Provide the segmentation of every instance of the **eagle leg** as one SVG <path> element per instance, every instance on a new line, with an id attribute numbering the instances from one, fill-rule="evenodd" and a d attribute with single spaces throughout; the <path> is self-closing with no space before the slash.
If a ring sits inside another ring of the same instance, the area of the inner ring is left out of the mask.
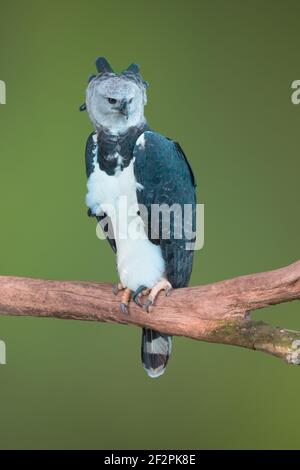
<path id="1" fill-rule="evenodd" d="M 166 278 L 162 279 L 156 284 L 154 286 L 151 290 L 147 300 L 143 306 L 143 308 L 148 314 L 150 310 L 150 308 L 154 303 L 159 293 L 160 292 L 164 290 L 166 296 L 169 296 L 172 290 L 172 286 L 170 282 L 169 282 Z"/>
<path id="2" fill-rule="evenodd" d="M 125 288 L 125 289 L 122 295 L 120 306 L 120 310 L 122 314 L 129 314 L 128 308 L 130 301 L 132 292 L 129 288 Z"/>

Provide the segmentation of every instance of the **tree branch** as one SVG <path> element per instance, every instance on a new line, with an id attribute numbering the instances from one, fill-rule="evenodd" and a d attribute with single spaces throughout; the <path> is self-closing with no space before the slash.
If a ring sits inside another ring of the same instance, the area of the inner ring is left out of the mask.
<path id="1" fill-rule="evenodd" d="M 277 328 L 262 322 L 252 321 L 249 312 L 268 306 L 300 299 L 300 260 L 289 266 L 272 271 L 244 276 L 207 285 L 174 290 L 170 297 L 160 296 L 155 307 L 149 315 L 132 302 L 130 306 L 130 314 L 126 316 L 121 314 L 119 308 L 119 298 L 113 295 L 111 285 L 86 282 L 41 280 L 35 279 L 0 276 L 0 312 L 5 315 L 21 316 L 52 317 L 64 319 L 84 320 L 119 323 L 151 328 L 172 335 L 181 335 L 195 339 L 244 347 L 269 353 L 283 359 L 289 363 L 300 364 L 300 332 Z"/>

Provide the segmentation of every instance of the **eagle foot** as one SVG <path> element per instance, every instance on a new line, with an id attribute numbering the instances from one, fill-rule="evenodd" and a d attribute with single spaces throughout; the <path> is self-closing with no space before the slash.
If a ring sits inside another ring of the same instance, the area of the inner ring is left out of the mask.
<path id="1" fill-rule="evenodd" d="M 143 304 L 143 310 L 148 313 L 149 313 L 152 306 L 153 306 L 158 295 L 161 291 L 165 291 L 165 295 L 168 296 L 171 294 L 173 288 L 171 284 L 167 279 L 163 279 L 156 284 L 154 286 L 150 291 L 147 301 Z"/>

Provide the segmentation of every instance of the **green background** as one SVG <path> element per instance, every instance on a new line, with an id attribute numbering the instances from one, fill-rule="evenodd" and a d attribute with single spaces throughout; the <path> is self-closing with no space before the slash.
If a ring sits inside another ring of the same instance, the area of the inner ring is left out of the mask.
<path id="1" fill-rule="evenodd" d="M 77 112 L 83 101 L 87 76 L 94 71 L 94 60 L 99 55 L 105 55 L 119 72 L 133 61 L 140 64 L 144 78 L 150 82 L 146 112 L 150 125 L 158 131 L 179 141 L 189 157 L 198 181 L 198 200 L 205 204 L 205 248 L 196 254 L 191 284 L 207 283 L 238 275 L 271 269 L 291 263 L 299 258 L 299 139 L 300 107 L 291 104 L 291 81 L 300 79 L 299 60 L 299 1 L 184 1 L 20 0 L 0 1 L 0 78 L 7 83 L 7 104 L 0 106 L 0 189 L 1 211 L 0 252 L 1 274 L 60 279 L 116 281 L 114 256 L 106 243 L 95 238 L 95 223 L 86 217 L 85 197 L 84 147 L 91 125 L 86 114 Z M 7 343 L 7 366 L 0 366 L 0 448 L 23 448 L 300 448 L 300 369 L 263 354 L 237 348 L 176 338 L 174 352 L 166 374 L 159 380 L 148 380 L 140 364 L 140 332 L 137 328 L 85 322 L 44 319 L 0 317 L 0 338 Z M 291 303 L 256 312 L 254 317 L 294 329 L 300 328 L 299 304 Z"/>

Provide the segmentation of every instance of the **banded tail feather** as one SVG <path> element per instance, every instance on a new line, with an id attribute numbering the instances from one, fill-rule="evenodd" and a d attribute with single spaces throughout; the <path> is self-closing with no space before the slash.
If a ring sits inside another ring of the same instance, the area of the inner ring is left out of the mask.
<path id="1" fill-rule="evenodd" d="M 172 345 L 172 337 L 164 334 L 162 334 L 153 330 L 144 328 L 142 335 L 141 356 L 143 365 L 149 377 L 154 378 L 161 376 L 164 372 L 168 362 L 171 353 Z"/>

